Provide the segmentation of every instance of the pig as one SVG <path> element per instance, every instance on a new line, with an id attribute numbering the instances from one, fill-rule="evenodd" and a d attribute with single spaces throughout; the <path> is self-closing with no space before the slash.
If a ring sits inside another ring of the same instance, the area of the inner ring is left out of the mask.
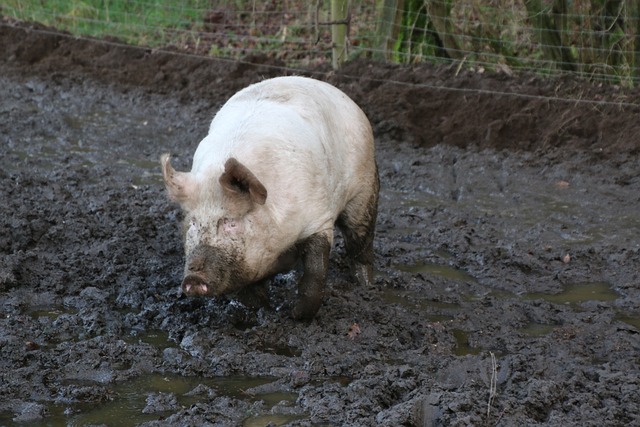
<path id="1" fill-rule="evenodd" d="M 291 314 L 294 319 L 313 319 L 322 303 L 335 224 L 340 229 L 353 276 L 361 286 L 373 283 L 373 243 L 378 201 L 379 181 L 371 126 L 363 111 L 344 93 L 330 84 L 306 77 L 288 76 L 264 80 L 239 91 L 224 104 L 212 120 L 208 134 L 199 144 L 195 152 L 190 172 L 178 172 L 172 167 L 169 154 L 162 154 L 161 165 L 165 186 L 170 199 L 180 204 L 184 214 L 183 230 L 185 259 L 182 292 L 189 296 L 216 296 L 238 293 L 279 273 L 289 271 L 300 261 L 303 270 Z"/>

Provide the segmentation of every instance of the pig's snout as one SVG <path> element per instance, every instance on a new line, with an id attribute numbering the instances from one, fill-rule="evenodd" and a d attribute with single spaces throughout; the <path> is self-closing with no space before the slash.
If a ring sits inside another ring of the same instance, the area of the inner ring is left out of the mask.
<path id="1" fill-rule="evenodd" d="M 206 264 L 211 262 L 211 249 L 208 247 L 203 245 L 199 245 L 190 256 L 187 263 L 187 268 L 182 283 L 182 289 L 183 293 L 189 296 L 205 296 L 211 294 L 211 287 L 207 279 Z"/>
<path id="2" fill-rule="evenodd" d="M 192 252 L 187 255 L 187 260 L 182 285 L 182 289 L 183 293 L 189 296 L 218 296 L 231 291 L 234 291 L 240 283 L 237 279 L 237 268 L 240 263 L 232 261 L 239 258 L 231 255 L 224 249 L 201 244 L 196 247 Z"/>
<path id="3" fill-rule="evenodd" d="M 185 276 L 182 282 L 182 289 L 183 293 L 189 296 L 205 296 L 209 294 L 209 287 L 204 278 L 196 274 L 190 274 Z"/>

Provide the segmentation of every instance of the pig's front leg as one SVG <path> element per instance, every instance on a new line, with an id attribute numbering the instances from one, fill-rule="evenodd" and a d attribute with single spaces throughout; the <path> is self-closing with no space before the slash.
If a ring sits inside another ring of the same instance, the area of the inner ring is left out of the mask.
<path id="1" fill-rule="evenodd" d="M 313 318 L 320 307 L 322 302 L 327 273 L 332 237 L 332 230 L 331 233 L 327 232 L 320 232 L 312 235 L 302 242 L 298 244 L 300 256 L 302 260 L 304 272 L 301 280 L 298 286 L 298 299 L 292 312 L 293 318 L 300 320 L 309 320 Z"/>

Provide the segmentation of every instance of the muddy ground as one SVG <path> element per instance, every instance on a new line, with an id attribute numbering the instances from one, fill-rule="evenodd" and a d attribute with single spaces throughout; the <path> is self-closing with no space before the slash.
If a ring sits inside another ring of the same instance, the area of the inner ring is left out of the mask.
<path id="1" fill-rule="evenodd" d="M 33 27 L 16 27 L 5 21 L 0 31 L 0 425 L 147 425 L 438 426 L 484 425 L 611 426 L 640 425 L 640 182 L 638 92 L 566 79 L 496 75 L 426 65 L 401 67 L 358 61 L 337 74 L 325 69 L 298 71 L 334 83 L 357 101 L 369 116 L 375 129 L 382 188 L 375 246 L 377 278 L 372 288 L 357 287 L 348 277 L 341 241 L 336 240 L 325 302 L 315 320 L 303 324 L 288 317 L 297 273 L 275 277 L 270 287 L 270 307 L 251 311 L 232 299 L 191 299 L 179 295 L 183 259 L 178 223 L 180 212 L 164 195 L 157 160 L 162 151 L 174 152 L 176 166 L 185 170 L 214 113 L 233 92 L 263 78 L 290 73 L 268 58 L 252 57 L 245 62 L 228 62 L 83 40 Z"/>

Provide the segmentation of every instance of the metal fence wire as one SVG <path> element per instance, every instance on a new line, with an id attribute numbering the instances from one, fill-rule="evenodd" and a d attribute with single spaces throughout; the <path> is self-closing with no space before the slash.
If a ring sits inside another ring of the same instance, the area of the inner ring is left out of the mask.
<path id="1" fill-rule="evenodd" d="M 619 0 L 368 0 L 283 1 L 147 0 L 6 0 L 0 9 L 6 20 L 35 21 L 80 35 L 115 38 L 126 43 L 231 58 L 243 58 L 249 55 L 267 55 L 294 67 L 308 67 L 331 62 L 337 69 L 343 61 L 360 57 L 405 64 L 427 61 L 478 70 L 494 70 L 510 74 L 526 71 L 554 75 L 562 73 L 629 87 L 637 85 L 640 78 L 640 2 Z"/>

